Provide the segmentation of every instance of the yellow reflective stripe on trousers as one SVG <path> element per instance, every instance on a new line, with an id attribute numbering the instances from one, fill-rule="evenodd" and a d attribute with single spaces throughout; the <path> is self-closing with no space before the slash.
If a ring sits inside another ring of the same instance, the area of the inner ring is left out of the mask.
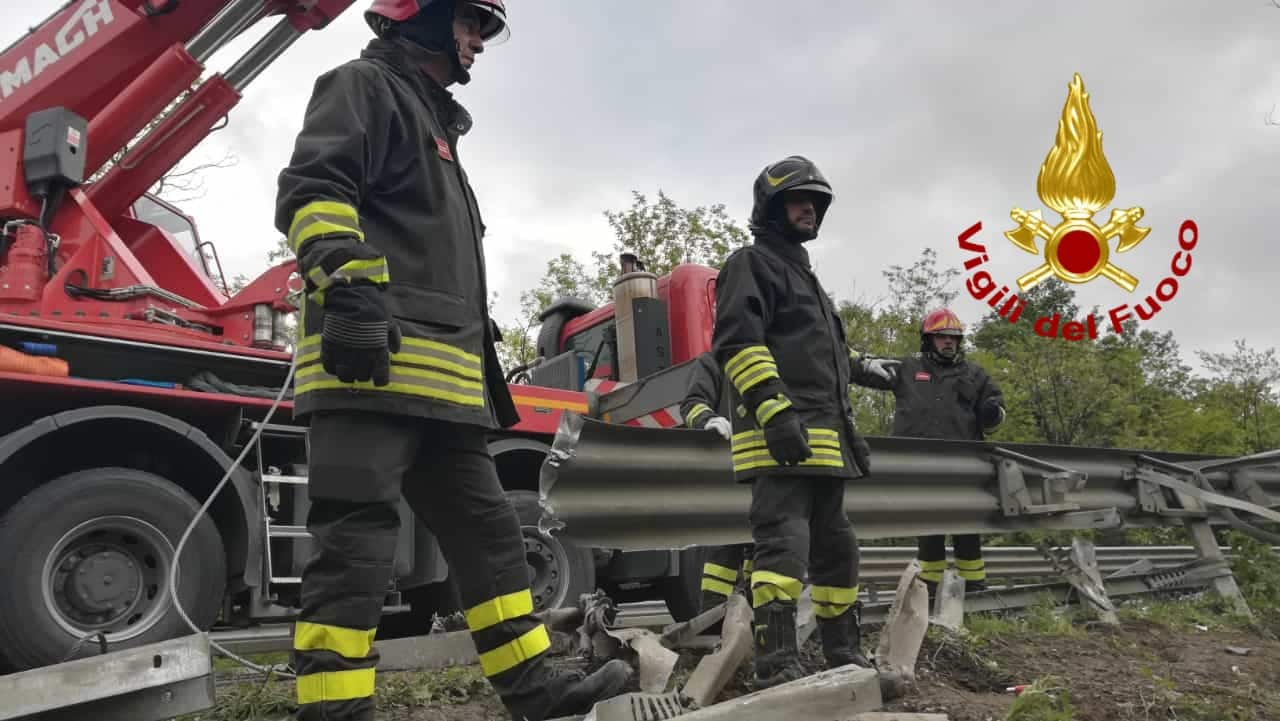
<path id="1" fill-rule="evenodd" d="M 736 570 L 706 561 L 703 568 L 703 574 L 719 578 L 732 583 L 737 581 L 738 574 Z"/>
<path id="2" fill-rule="evenodd" d="M 491 677 L 508 670 L 550 649 L 550 639 L 545 625 L 540 625 L 512 641 L 479 655 L 480 664 L 485 675 Z"/>
<path id="3" fill-rule="evenodd" d="M 293 649 L 300 651 L 324 650 L 333 652 L 350 659 L 358 659 L 368 657 L 377 629 L 364 630 L 302 621 L 298 621 L 295 625 Z"/>
<path id="4" fill-rule="evenodd" d="M 822 618 L 836 618 L 843 614 L 857 601 L 860 586 L 846 587 L 814 586 L 811 589 L 811 599 L 815 616 Z"/>
<path id="5" fill-rule="evenodd" d="M 703 403 L 696 403 L 690 410 L 688 416 L 685 420 L 686 425 L 692 428 L 699 417 L 704 414 L 712 412 L 712 409 L 707 405 Z"/>
<path id="6" fill-rule="evenodd" d="M 472 607 L 465 612 L 465 617 L 469 630 L 474 632 L 489 628 L 499 623 L 532 613 L 533 609 L 533 599 L 528 588 L 520 591 L 497 597 Z"/>
<path id="7" fill-rule="evenodd" d="M 725 365 L 724 370 L 739 393 L 744 393 L 756 385 L 770 379 L 778 378 L 777 364 L 767 346 L 758 345 L 744 348 L 732 357 Z"/>
<path id="8" fill-rule="evenodd" d="M 955 558 L 955 564 L 958 570 L 980 570 L 986 567 L 983 559 L 967 559 Z"/>
<path id="9" fill-rule="evenodd" d="M 360 227 L 358 213 L 354 207 L 342 202 L 320 200 L 306 204 L 295 213 L 288 232 L 288 243 L 291 250 L 296 254 L 307 241 L 325 234 L 354 234 L 358 240 L 363 241 L 364 235 Z"/>
<path id="10" fill-rule="evenodd" d="M 752 608 L 757 608 L 776 600 L 781 601 L 796 601 L 800 596 L 803 585 L 800 580 L 773 572 L 756 570 L 752 574 L 751 580 L 752 588 Z"/>
<path id="11" fill-rule="evenodd" d="M 307 275 L 319 291 L 324 291 L 336 284 L 347 284 L 355 280 L 366 280 L 372 283 L 385 285 L 390 282 L 389 270 L 384 257 L 375 259 L 353 259 L 340 266 L 331 273 L 327 274 L 319 267 L 313 267 Z"/>
<path id="12" fill-rule="evenodd" d="M 734 586 L 726 582 L 704 576 L 701 580 L 701 590 L 716 593 L 728 597 L 734 592 Z"/>
<path id="13" fill-rule="evenodd" d="M 375 689 L 375 668 L 328 672 L 323 672 L 298 676 L 296 680 L 296 692 L 298 704 L 303 704 L 364 698 L 372 696 Z"/>

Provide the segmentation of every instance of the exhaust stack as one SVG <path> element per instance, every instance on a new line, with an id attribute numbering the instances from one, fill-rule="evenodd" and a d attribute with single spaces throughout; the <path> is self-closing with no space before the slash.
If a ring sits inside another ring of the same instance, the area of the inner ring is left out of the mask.
<path id="1" fill-rule="evenodd" d="M 658 297 L 656 275 L 646 270 L 642 261 L 633 253 L 624 251 L 620 256 L 620 266 L 622 273 L 616 281 L 613 288 L 616 321 L 617 351 L 616 367 L 618 381 L 631 383 L 671 366 L 670 337 L 666 303 Z"/>

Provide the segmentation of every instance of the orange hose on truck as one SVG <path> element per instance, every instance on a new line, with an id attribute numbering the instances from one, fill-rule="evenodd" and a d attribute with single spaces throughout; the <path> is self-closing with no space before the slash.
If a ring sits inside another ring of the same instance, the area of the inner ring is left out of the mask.
<path id="1" fill-rule="evenodd" d="M 64 360 L 59 358 L 30 355 L 4 346 L 0 346 L 0 372 L 9 372 L 61 377 L 69 376 L 69 364 Z"/>

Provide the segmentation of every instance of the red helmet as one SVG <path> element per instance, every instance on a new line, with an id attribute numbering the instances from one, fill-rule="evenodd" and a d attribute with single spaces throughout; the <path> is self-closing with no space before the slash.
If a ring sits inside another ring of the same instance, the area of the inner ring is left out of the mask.
<path id="1" fill-rule="evenodd" d="M 920 331 L 922 336 L 934 334 L 939 335 L 964 336 L 964 327 L 957 315 L 949 309 L 943 308 L 928 313 L 922 321 Z"/>
<path id="2" fill-rule="evenodd" d="M 499 44 L 508 39 L 510 34 L 506 14 L 504 0 L 454 0 L 459 3 L 465 3 L 480 11 L 485 17 L 485 22 L 480 31 L 481 36 L 485 43 L 491 45 Z M 450 0 L 373 0 L 365 16 L 376 15 L 398 23 L 409 19 L 434 2 L 448 1 Z"/>

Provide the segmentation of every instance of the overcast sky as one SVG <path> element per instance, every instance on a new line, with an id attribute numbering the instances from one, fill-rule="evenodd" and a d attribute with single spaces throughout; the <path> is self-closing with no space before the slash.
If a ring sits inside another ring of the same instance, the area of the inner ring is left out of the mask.
<path id="1" fill-rule="evenodd" d="M 1194 350 L 1228 350 L 1236 337 L 1262 348 L 1280 346 L 1274 253 L 1280 128 L 1263 120 L 1280 98 L 1280 11 L 1267 0 L 1033 3 L 1009 1 L 917 2 L 714 0 L 509 0 L 512 38 L 480 56 L 472 83 L 455 93 L 476 119 L 459 152 L 473 180 L 489 230 L 486 249 L 501 321 L 514 320 L 520 291 L 536 283 L 547 260 L 565 250 L 586 260 L 613 237 L 601 211 L 627 207 L 632 189 L 655 195 L 659 187 L 684 206 L 721 203 L 745 226 L 753 179 L 766 163 L 796 152 L 814 159 L 834 186 L 836 200 L 811 251 L 823 283 L 841 299 L 873 300 L 886 294 L 881 269 L 914 261 L 925 247 L 936 248 L 943 264 L 959 268 L 968 255 L 957 248 L 956 235 L 980 219 L 992 274 L 1008 285 L 1041 262 L 1003 239 L 1011 207 L 1043 208 L 1035 192 L 1038 169 L 1051 146 L 1073 72 L 1082 75 L 1118 187 L 1112 207 L 1142 206 L 1151 233 L 1141 245 L 1113 260 L 1140 280 L 1132 296 L 1103 278 L 1076 288 L 1082 307 L 1139 301 L 1167 274 L 1180 222 L 1192 217 L 1201 229 L 1192 269 L 1177 296 L 1145 327 L 1175 331 L 1189 362 Z M 197 217 L 204 238 L 216 242 L 228 274 L 258 272 L 278 234 L 271 225 L 277 174 L 288 158 L 315 75 L 358 53 L 370 36 L 359 1 L 327 29 L 306 36 L 250 86 L 228 125 L 197 149 L 197 160 L 234 152 L 240 163 L 209 175 L 205 196 L 184 206 Z M 38 23 L 63 0 L 7 0 L 4 45 L 15 38 L 12 29 Z M 221 70 L 266 29 L 264 24 L 214 58 L 211 66 Z M 963 293 L 955 308 L 967 323 L 977 320 L 986 308 Z"/>

